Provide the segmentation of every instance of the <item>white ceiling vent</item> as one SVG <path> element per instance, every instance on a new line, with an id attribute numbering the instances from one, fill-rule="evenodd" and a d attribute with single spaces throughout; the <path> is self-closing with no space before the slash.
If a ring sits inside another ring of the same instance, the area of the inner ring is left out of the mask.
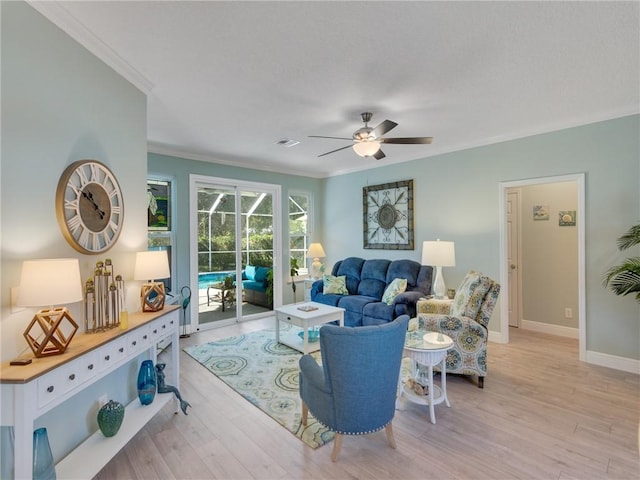
<path id="1" fill-rule="evenodd" d="M 285 147 L 291 147 L 296 145 L 300 143 L 299 141 L 292 139 L 284 138 L 275 142 L 276 145 L 279 145 Z"/>

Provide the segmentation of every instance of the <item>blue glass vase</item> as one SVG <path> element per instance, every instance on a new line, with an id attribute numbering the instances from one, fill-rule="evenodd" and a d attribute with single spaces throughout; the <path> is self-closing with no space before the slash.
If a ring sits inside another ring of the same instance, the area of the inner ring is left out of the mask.
<path id="1" fill-rule="evenodd" d="M 138 375 L 137 384 L 138 396 L 142 405 L 148 405 L 153 402 L 156 392 L 157 381 L 155 369 L 153 362 L 150 360 L 144 360 L 141 365 Z"/>
<path id="2" fill-rule="evenodd" d="M 47 431 L 45 427 L 34 430 L 33 441 L 33 480 L 56 480 L 55 466 L 52 453 L 48 439 Z"/>

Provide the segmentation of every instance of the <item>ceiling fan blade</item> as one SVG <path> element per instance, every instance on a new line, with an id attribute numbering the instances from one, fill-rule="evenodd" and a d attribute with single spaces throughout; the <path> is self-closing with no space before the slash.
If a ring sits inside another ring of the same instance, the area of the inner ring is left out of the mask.
<path id="1" fill-rule="evenodd" d="M 374 157 L 378 160 L 385 158 L 386 155 L 382 151 L 380 148 L 373 156 Z"/>
<path id="2" fill-rule="evenodd" d="M 310 135 L 309 138 L 316 138 L 335 139 L 352 141 L 354 139 L 350 138 L 342 137 L 324 136 L 320 136 Z"/>
<path id="3" fill-rule="evenodd" d="M 371 133 L 377 138 L 381 137 L 383 135 L 388 132 L 392 129 L 395 128 L 398 124 L 394 122 L 389 120 L 385 120 L 376 127 L 375 127 Z"/>
<path id="4" fill-rule="evenodd" d="M 352 147 L 352 145 L 349 145 L 342 147 L 325 153 L 320 155 L 317 156 L 320 157 L 337 152 Z"/>
<path id="5" fill-rule="evenodd" d="M 399 137 L 395 138 L 381 138 L 375 139 L 381 143 L 396 144 L 431 144 L 433 141 L 433 137 Z"/>

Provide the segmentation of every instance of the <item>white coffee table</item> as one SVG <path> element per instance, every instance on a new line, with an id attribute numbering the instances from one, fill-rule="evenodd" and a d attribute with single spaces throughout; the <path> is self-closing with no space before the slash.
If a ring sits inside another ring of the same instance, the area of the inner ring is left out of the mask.
<path id="1" fill-rule="evenodd" d="M 398 388 L 398 400 L 404 394 L 409 400 L 415 403 L 428 405 L 431 423 L 436 424 L 434 406 L 443 402 L 450 407 L 446 389 L 446 361 L 447 351 L 453 346 L 453 340 L 447 335 L 419 329 L 407 332 L 404 349 L 404 356 L 412 358 L 412 367 L 414 379 L 418 380 L 423 386 L 426 379 L 428 390 L 428 395 L 419 395 L 402 383 L 401 373 Z M 433 378 L 433 367 L 440 364 L 441 378 L 440 386 L 434 385 Z M 427 367 L 427 379 L 419 378 L 419 366 Z"/>
<path id="2" fill-rule="evenodd" d="M 338 320 L 340 326 L 344 326 L 344 309 L 314 302 L 305 302 L 305 303 L 286 305 L 275 309 L 276 315 L 276 341 L 306 354 L 320 349 L 319 338 L 317 342 L 309 343 L 308 329 L 316 326 Z M 296 333 L 280 336 L 280 321 L 302 328 L 304 333 L 302 340 Z M 313 310 L 305 311 L 300 308 L 314 308 Z"/>

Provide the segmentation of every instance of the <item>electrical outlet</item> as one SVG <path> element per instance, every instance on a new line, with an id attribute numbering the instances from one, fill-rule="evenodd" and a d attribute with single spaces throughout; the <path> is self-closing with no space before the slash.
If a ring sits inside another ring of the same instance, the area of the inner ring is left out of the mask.
<path id="1" fill-rule="evenodd" d="M 99 397 L 98 402 L 100 407 L 101 407 L 108 403 L 108 399 L 107 394 L 103 394 L 103 395 Z"/>
<path id="2" fill-rule="evenodd" d="M 573 313 L 571 308 L 565 308 L 565 318 L 569 319 L 573 318 Z"/>

